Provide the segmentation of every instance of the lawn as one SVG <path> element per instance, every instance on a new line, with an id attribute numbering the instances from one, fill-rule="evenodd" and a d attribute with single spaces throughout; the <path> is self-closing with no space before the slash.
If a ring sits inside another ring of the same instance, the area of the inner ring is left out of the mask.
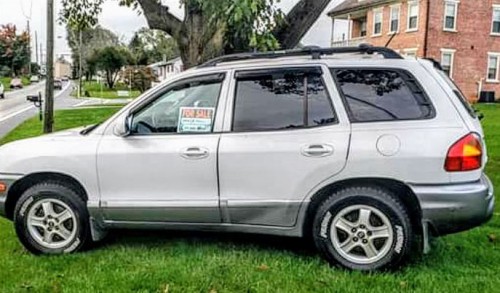
<path id="1" fill-rule="evenodd" d="M 11 91 L 10 87 L 10 83 L 12 79 L 11 77 L 0 77 L 0 84 L 1 82 L 4 86 L 5 91 Z M 29 78 L 27 77 L 23 77 L 22 76 L 21 81 L 24 86 L 27 86 L 31 84 Z"/>
<path id="2" fill-rule="evenodd" d="M 93 81 L 91 82 L 84 82 L 83 86 L 84 90 L 84 93 L 87 92 L 89 97 L 97 98 L 112 99 L 135 98 L 141 94 L 140 91 L 132 90 L 129 97 L 124 97 L 118 96 L 118 91 L 128 91 L 128 86 L 124 84 L 120 83 L 116 84 L 114 89 L 109 89 L 103 83 L 102 88 L 100 83 Z M 75 96 L 78 95 L 76 91 L 71 95 Z"/>
<path id="3" fill-rule="evenodd" d="M 90 251 L 73 255 L 50 257 L 35 257 L 26 252 L 17 240 L 12 223 L 0 219 L 0 292 L 261 292 L 463 292 L 500 292 L 500 209 L 497 204 L 496 213 L 492 221 L 482 227 L 463 233 L 434 240 L 432 253 L 415 260 L 399 272 L 391 273 L 365 274 L 330 268 L 305 240 L 253 235 L 186 233 L 162 231 L 158 232 L 112 232 L 106 240 Z M 497 189 L 500 190 L 500 105 L 480 106 L 485 116 L 483 122 L 486 130 L 490 159 L 487 170 Z M 114 109 L 90 109 L 57 112 L 55 128 L 60 129 L 93 123 L 112 114 Z M 38 134 L 41 126 L 36 120 L 31 120 L 15 130 L 3 142 Z"/>

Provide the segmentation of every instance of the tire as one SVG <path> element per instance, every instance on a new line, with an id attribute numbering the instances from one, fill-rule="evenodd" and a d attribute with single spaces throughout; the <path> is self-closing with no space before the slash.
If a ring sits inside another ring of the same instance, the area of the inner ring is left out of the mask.
<path id="1" fill-rule="evenodd" d="M 408 258 L 413 248 L 414 236 L 409 215 L 403 204 L 391 193 L 383 188 L 375 187 L 348 187 L 335 192 L 320 205 L 315 216 L 313 224 L 313 238 L 316 246 L 320 252 L 330 264 L 351 270 L 372 271 L 392 269 L 401 266 Z"/>
<path id="2" fill-rule="evenodd" d="M 34 254 L 55 254 L 72 253 L 82 250 L 91 240 L 89 217 L 85 202 L 75 191 L 64 184 L 60 182 L 48 182 L 35 185 L 25 191 L 16 205 L 14 213 L 14 219 L 15 229 L 18 237 L 26 249 Z"/>
<path id="3" fill-rule="evenodd" d="M 5 98 L 4 94 L 0 94 L 0 99 L 4 99 Z"/>

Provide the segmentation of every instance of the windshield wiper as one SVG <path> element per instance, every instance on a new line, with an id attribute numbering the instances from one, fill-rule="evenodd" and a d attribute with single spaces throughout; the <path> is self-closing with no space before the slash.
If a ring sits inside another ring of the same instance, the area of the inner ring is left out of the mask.
<path id="1" fill-rule="evenodd" d="M 86 128 L 79 133 L 82 135 L 86 135 L 93 131 L 95 129 L 103 123 L 101 122 L 102 123 L 98 123 L 90 126 Z"/>

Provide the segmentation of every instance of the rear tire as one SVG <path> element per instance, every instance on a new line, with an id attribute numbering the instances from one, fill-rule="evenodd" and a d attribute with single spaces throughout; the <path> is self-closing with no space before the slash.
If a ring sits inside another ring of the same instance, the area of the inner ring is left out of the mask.
<path id="1" fill-rule="evenodd" d="M 90 242 L 91 238 L 88 212 L 84 200 L 72 189 L 60 182 L 48 182 L 37 184 L 25 191 L 16 205 L 14 216 L 15 229 L 19 239 L 26 249 L 35 254 L 59 254 L 75 252 L 81 250 Z"/>
<path id="2" fill-rule="evenodd" d="M 387 190 L 377 187 L 349 187 L 337 191 L 324 201 L 320 206 L 315 216 L 313 224 L 313 238 L 316 246 L 321 253 L 331 264 L 352 270 L 373 271 L 395 268 L 403 264 L 411 253 L 414 241 L 414 236 L 409 215 L 404 206 L 398 198 Z"/>

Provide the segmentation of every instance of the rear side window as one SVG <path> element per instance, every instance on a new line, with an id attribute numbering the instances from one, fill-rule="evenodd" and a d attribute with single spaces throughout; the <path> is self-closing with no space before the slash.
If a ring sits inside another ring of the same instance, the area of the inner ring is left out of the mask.
<path id="1" fill-rule="evenodd" d="M 336 123 L 336 119 L 331 101 L 324 84 L 319 70 L 298 70 L 292 70 L 268 72 L 261 71 L 251 72 L 238 72 L 237 77 L 237 84 L 233 120 L 233 131 L 239 132 L 248 131 L 265 131 L 291 129 L 311 127 Z"/>
<path id="2" fill-rule="evenodd" d="M 453 92 L 458 99 L 462 105 L 472 118 L 477 118 L 477 114 L 475 110 L 469 102 L 468 100 L 456 84 L 445 72 L 441 70 L 437 70 L 438 74 L 444 79 L 448 86 L 450 86 L 453 91 Z"/>
<path id="3" fill-rule="evenodd" d="M 350 118 L 352 122 L 370 122 L 387 121 L 410 120 L 428 119 L 434 117 L 434 111 L 431 104 L 420 85 L 409 73 L 400 70 L 384 69 L 332 69 L 332 74 L 335 78 L 345 102 Z"/>

